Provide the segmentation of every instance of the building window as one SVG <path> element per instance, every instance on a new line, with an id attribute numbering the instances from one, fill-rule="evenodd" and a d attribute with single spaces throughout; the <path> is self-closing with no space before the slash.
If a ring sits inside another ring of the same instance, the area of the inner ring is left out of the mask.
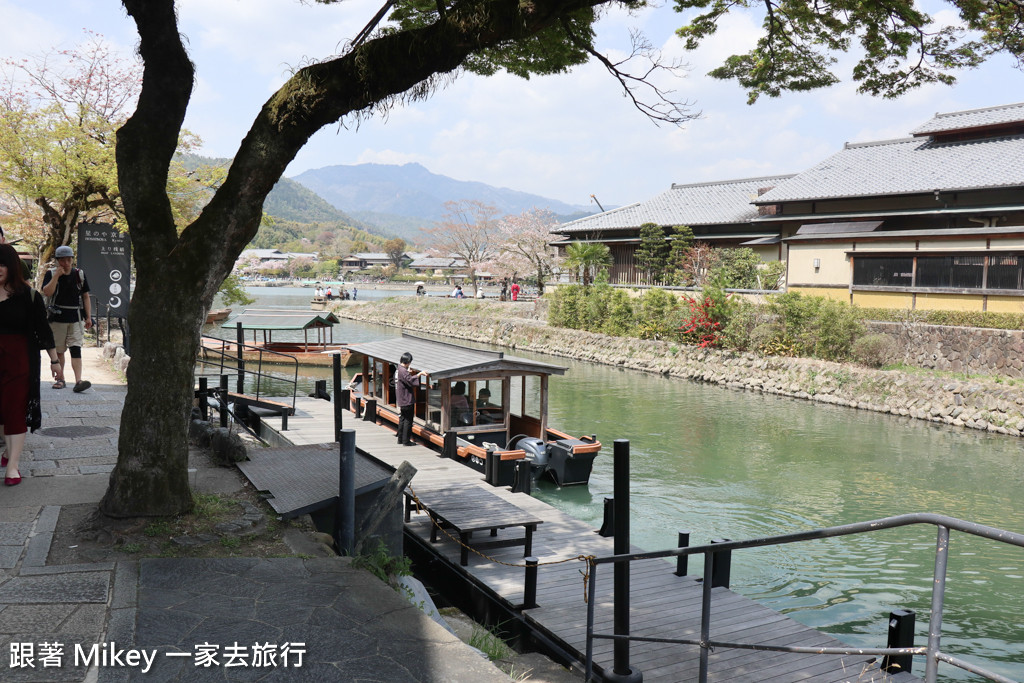
<path id="1" fill-rule="evenodd" d="M 895 286 L 908 287 L 913 286 L 913 257 L 855 257 L 854 262 L 853 285 L 879 286 Z"/>
<path id="2" fill-rule="evenodd" d="M 916 286 L 934 288 L 964 288 L 979 289 L 983 287 L 984 263 L 984 256 L 971 256 L 918 257 Z"/>
<path id="3" fill-rule="evenodd" d="M 1024 290 L 1024 257 L 1013 255 L 998 255 L 990 257 L 987 287 L 991 289 Z"/>
<path id="4" fill-rule="evenodd" d="M 1024 256 L 997 254 L 988 256 L 982 255 L 919 256 L 854 257 L 853 286 L 879 286 L 959 289 L 1024 290 Z"/>

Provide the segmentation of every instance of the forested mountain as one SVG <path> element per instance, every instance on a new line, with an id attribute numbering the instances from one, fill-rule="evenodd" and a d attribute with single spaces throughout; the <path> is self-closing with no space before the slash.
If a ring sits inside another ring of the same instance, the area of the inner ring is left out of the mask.
<path id="1" fill-rule="evenodd" d="M 428 227 L 444 215 L 446 201 L 467 199 L 480 201 L 497 207 L 500 215 L 517 214 L 536 208 L 546 208 L 561 217 L 578 217 L 592 213 L 584 206 L 575 206 L 537 195 L 488 185 L 480 182 L 462 181 L 432 173 L 421 165 L 412 163 L 399 166 L 376 164 L 340 165 L 309 170 L 293 178 L 341 210 L 366 222 L 382 226 L 406 239 L 420 239 L 419 228 Z"/>

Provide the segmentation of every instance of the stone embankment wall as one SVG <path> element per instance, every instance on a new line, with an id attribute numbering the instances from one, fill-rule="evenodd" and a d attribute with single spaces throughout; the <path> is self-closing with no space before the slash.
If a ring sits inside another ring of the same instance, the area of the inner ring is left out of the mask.
<path id="1" fill-rule="evenodd" d="M 615 337 L 582 331 L 554 328 L 535 318 L 525 306 L 498 302 L 468 302 L 465 314 L 457 307 L 424 301 L 390 301 L 337 308 L 336 315 L 356 320 L 518 349 L 533 351 L 743 389 L 868 410 L 1014 436 L 1024 434 L 1024 381 L 998 381 L 990 377 L 959 379 L 937 377 L 934 373 L 875 370 L 855 365 L 808 359 L 778 357 L 698 348 L 675 343 Z"/>
<path id="2" fill-rule="evenodd" d="M 989 374 L 1015 378 L 1024 378 L 1024 330 L 972 329 L 967 331 L 963 328 L 912 323 L 896 323 L 874 322 L 869 324 L 870 332 L 885 334 L 896 339 L 905 363 L 917 367 L 960 373 Z"/>

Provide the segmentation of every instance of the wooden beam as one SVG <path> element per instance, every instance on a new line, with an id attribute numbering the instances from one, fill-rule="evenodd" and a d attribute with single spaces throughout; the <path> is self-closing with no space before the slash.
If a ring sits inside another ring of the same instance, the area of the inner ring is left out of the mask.
<path id="1" fill-rule="evenodd" d="M 410 463 L 404 460 L 378 494 L 376 500 L 368 512 L 356 533 L 353 555 L 361 554 L 365 544 L 383 521 L 396 507 L 401 505 L 403 493 L 417 471 Z"/>

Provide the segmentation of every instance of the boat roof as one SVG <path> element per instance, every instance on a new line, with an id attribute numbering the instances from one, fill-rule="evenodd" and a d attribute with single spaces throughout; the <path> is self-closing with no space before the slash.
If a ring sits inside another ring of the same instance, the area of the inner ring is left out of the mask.
<path id="1" fill-rule="evenodd" d="M 413 356 L 412 368 L 427 372 L 432 379 L 445 379 L 471 374 L 493 372 L 505 372 L 515 374 L 563 375 L 567 368 L 532 360 L 508 355 L 503 353 L 469 348 L 457 344 L 435 341 L 403 333 L 401 337 L 387 340 L 344 345 L 351 351 L 397 365 L 403 353 L 408 352 Z"/>
<path id="2" fill-rule="evenodd" d="M 288 330 L 300 330 L 323 327 L 329 327 L 341 321 L 333 313 L 324 311 L 318 312 L 301 309 L 275 308 L 244 309 L 238 316 L 224 323 L 221 327 L 228 328 L 236 328 L 237 324 L 241 322 L 243 329 Z"/>

